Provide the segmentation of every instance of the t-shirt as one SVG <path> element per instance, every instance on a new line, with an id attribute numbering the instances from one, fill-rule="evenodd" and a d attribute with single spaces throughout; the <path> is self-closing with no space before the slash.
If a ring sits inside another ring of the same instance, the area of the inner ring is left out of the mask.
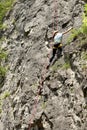
<path id="1" fill-rule="evenodd" d="M 62 42 L 62 38 L 63 34 L 61 33 L 57 33 L 54 38 L 54 43 L 61 43 Z"/>

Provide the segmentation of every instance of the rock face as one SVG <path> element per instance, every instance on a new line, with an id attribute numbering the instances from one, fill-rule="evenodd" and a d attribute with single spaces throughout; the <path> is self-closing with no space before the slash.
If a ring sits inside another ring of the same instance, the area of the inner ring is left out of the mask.
<path id="1" fill-rule="evenodd" d="M 82 21 L 83 5 L 85 4 L 80 0 L 55 0 L 57 1 L 51 0 L 18 0 L 15 4 L 11 11 L 8 13 L 4 19 L 4 25 L 8 27 L 3 30 L 3 36 L 5 37 L 5 41 L 3 42 L 2 46 L 8 53 L 8 60 L 4 63 L 9 67 L 6 77 L 3 88 L 1 90 L 3 96 L 7 91 L 11 94 L 2 99 L 2 106 L 1 121 L 3 126 L 2 130 L 62 130 L 87 130 L 87 107 L 86 103 L 87 97 L 87 78 L 86 74 L 87 70 L 87 59 L 83 58 L 86 52 L 85 48 L 81 46 L 78 46 L 80 41 L 73 41 L 70 45 L 66 45 L 64 49 L 64 57 L 63 55 L 47 73 L 45 67 L 47 64 L 49 59 L 47 57 L 48 52 L 45 46 L 45 36 L 48 28 L 48 37 L 52 36 L 53 28 L 53 23 L 55 28 L 57 28 L 62 31 L 65 31 L 68 27 L 73 26 L 77 28 L 81 25 Z M 42 96 L 37 96 L 37 89 L 42 73 L 45 77 L 43 85 Z M 66 34 L 63 39 L 63 43 L 66 43 L 66 40 L 69 34 Z M 65 69 L 67 58 L 69 61 L 69 68 Z M 55 8 L 55 4 L 57 9 L 55 21 L 54 20 Z"/>

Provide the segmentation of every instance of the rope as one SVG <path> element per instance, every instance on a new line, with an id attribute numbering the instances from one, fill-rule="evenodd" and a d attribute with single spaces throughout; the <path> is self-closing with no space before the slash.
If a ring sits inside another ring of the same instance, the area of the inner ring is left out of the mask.
<path id="1" fill-rule="evenodd" d="M 56 30 L 54 29 L 58 30 L 58 26 L 57 13 L 57 0 L 55 0 L 54 3 L 55 3 L 54 6 L 54 10 L 53 23 L 53 32 Z"/>
<path id="2" fill-rule="evenodd" d="M 37 97 L 35 101 L 34 100 L 34 105 L 33 112 L 31 113 L 33 113 L 29 121 L 29 130 L 31 129 L 31 123 L 34 119 L 37 109 L 37 104 L 38 106 L 39 98 L 38 100 L 39 95 L 41 95 L 44 81 L 45 79 L 45 75 L 47 71 L 46 68 L 45 69 L 44 73 L 42 73 L 41 78 L 39 82 L 38 90 L 37 95 Z M 45 63 L 45 68 L 47 66 Z"/>
<path id="3" fill-rule="evenodd" d="M 32 115 L 29 121 L 29 130 L 31 129 L 32 124 L 31 124 L 34 119 L 37 109 L 37 106 L 39 101 L 39 97 L 42 93 L 42 91 L 44 83 L 46 77 L 45 76 L 47 72 L 47 71 L 46 67 L 47 69 L 47 65 L 45 62 L 44 67 L 44 69 L 45 71 L 42 72 L 40 81 L 39 82 L 38 88 L 37 97 L 34 102 L 34 106 L 33 110 Z M 54 15 L 53 28 L 53 33 L 56 27 L 56 31 L 58 29 L 58 25 L 57 16 L 57 0 L 53 1 L 55 2 L 54 9 Z M 56 24 L 55 25 L 55 23 L 56 23 Z"/>
<path id="4" fill-rule="evenodd" d="M 29 121 L 29 130 L 31 129 L 31 124 L 34 119 L 37 107 L 38 103 L 39 99 L 38 101 L 38 95 L 36 99 L 34 102 L 35 106 L 34 104 L 33 112 L 32 116 Z"/>

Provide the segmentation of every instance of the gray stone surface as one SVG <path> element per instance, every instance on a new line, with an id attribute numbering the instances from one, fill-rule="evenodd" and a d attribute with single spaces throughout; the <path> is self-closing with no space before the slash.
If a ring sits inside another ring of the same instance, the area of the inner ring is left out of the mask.
<path id="1" fill-rule="evenodd" d="M 86 100 L 87 93 L 84 92 L 87 90 L 85 74 L 83 70 L 82 71 L 82 66 L 87 64 L 87 61 L 82 58 L 84 51 L 79 51 L 78 46 L 74 46 L 74 43 L 67 45 L 64 49 L 64 56 L 57 61 L 56 67 L 50 68 L 49 72 L 45 74 L 46 78 L 43 87 L 43 97 L 39 97 L 36 96 L 37 89 L 41 74 L 45 72 L 44 67 L 47 65 L 48 61 L 47 55 L 48 53 L 45 46 L 45 37 L 47 28 L 49 27 L 48 34 L 52 37 L 53 30 L 53 26 L 54 8 L 55 4 L 54 0 L 18 0 L 10 13 L 9 17 L 5 17 L 4 24 L 9 28 L 5 28 L 3 35 L 5 37 L 5 41 L 3 42 L 2 46 L 8 53 L 8 60 L 4 63 L 9 67 L 6 77 L 4 85 L 1 92 L 8 91 L 10 92 L 10 96 L 2 100 L 2 107 L 1 120 L 4 124 L 4 128 L 0 129 L 1 130 L 29 130 L 29 124 L 31 123 L 31 130 L 74 130 L 87 130 L 87 112 L 85 98 Z M 76 29 L 80 26 L 82 22 L 83 3 L 79 0 L 57 0 L 56 4 L 57 6 L 57 12 L 58 16 L 55 24 L 55 28 L 57 28 L 56 24 L 58 23 L 58 30 L 65 31 L 69 27 L 73 25 Z M 63 69 L 67 56 L 70 61 L 70 69 Z M 64 36 L 63 43 L 66 43 L 66 40 L 70 33 Z M 80 43 L 76 40 L 75 45 Z M 38 102 L 36 105 L 36 100 Z"/>
<path id="2" fill-rule="evenodd" d="M 0 119 L 0 130 L 3 130 L 3 124 Z"/>

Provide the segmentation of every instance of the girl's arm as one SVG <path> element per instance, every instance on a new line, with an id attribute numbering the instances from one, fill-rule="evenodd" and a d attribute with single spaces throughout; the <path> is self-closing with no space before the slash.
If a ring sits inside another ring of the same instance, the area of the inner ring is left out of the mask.
<path id="1" fill-rule="evenodd" d="M 73 27 L 70 28 L 66 31 L 62 33 L 63 35 L 67 33 L 73 29 Z"/>

